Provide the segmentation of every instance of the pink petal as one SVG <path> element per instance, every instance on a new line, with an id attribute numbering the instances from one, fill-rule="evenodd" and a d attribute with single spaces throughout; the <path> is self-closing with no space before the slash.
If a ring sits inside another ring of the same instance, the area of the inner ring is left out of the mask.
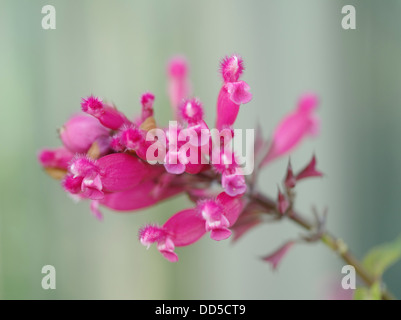
<path id="1" fill-rule="evenodd" d="M 91 201 L 90 205 L 90 209 L 92 213 L 99 221 L 103 220 L 103 216 L 100 210 L 99 209 L 99 202 L 97 201 Z"/>
<path id="2" fill-rule="evenodd" d="M 315 137 L 319 135 L 320 133 L 320 118 L 315 115 L 311 115 L 309 118 L 309 125 L 308 123 L 309 128 L 308 133 L 313 137 Z"/>
<path id="3" fill-rule="evenodd" d="M 244 194 L 245 193 L 247 189 L 247 185 L 244 177 L 237 169 L 236 172 L 232 173 L 223 173 L 221 182 L 222 186 L 227 194 L 233 197 Z"/>
<path id="4" fill-rule="evenodd" d="M 82 191 L 81 195 L 85 198 L 93 200 L 102 200 L 104 197 L 104 193 L 100 190 L 92 188 L 84 188 Z"/>
<path id="5" fill-rule="evenodd" d="M 310 121 L 310 117 L 305 115 L 301 113 L 292 113 L 285 118 L 279 125 L 276 130 L 274 134 L 272 143 L 270 148 L 268 154 L 263 162 L 265 164 L 271 161 L 276 158 L 288 153 L 296 147 L 306 135 L 310 133 L 315 123 Z"/>
<path id="6" fill-rule="evenodd" d="M 184 57 L 177 56 L 172 58 L 169 62 L 167 67 L 168 81 L 168 93 L 170 100 L 171 105 L 173 109 L 175 117 L 178 119 L 181 118 L 178 112 L 178 107 L 182 101 L 184 99 L 188 97 L 190 92 L 190 85 L 188 77 L 188 63 Z"/>
<path id="7" fill-rule="evenodd" d="M 171 174 L 175 174 L 177 175 L 181 174 L 185 172 L 186 167 L 185 165 L 178 162 L 178 163 L 175 164 L 165 163 L 164 166 L 167 172 Z"/>
<path id="8" fill-rule="evenodd" d="M 233 226 L 242 212 L 244 206 L 244 202 L 242 198 L 240 197 L 233 197 L 224 192 L 221 192 L 217 197 L 217 201 L 223 206 L 224 210 L 224 214 L 228 220 L 230 226 Z"/>
<path id="9" fill-rule="evenodd" d="M 278 266 L 278 265 L 291 247 L 293 246 L 295 242 L 294 241 L 290 241 L 286 243 L 281 247 L 271 254 L 261 259 L 271 264 L 274 270 L 276 270 Z"/>
<path id="10" fill-rule="evenodd" d="M 162 228 L 159 226 L 150 224 L 140 228 L 138 234 L 141 244 L 149 248 L 152 243 L 156 242 L 161 243 L 166 240 L 166 235 L 167 237 L 166 231 Z"/>
<path id="11" fill-rule="evenodd" d="M 153 195 L 153 190 L 156 188 L 157 184 L 156 182 L 149 180 L 142 183 L 128 190 L 112 193 L 106 193 L 104 198 L 99 202 L 103 205 L 111 209 L 119 211 L 129 211 L 136 210 L 148 207 L 153 205 L 163 200 L 181 193 L 184 189 L 180 187 L 170 187 L 165 190 L 157 196 Z"/>
<path id="12" fill-rule="evenodd" d="M 204 111 L 203 110 L 202 104 L 199 99 L 195 98 L 188 100 L 184 100 L 181 104 L 179 108 L 180 113 L 182 119 L 191 124 L 195 124 L 198 123 L 203 120 Z"/>
<path id="13" fill-rule="evenodd" d="M 306 113 L 310 113 L 316 110 L 318 106 L 318 102 L 319 103 L 317 95 L 312 93 L 309 93 L 302 95 L 298 102 L 298 111 Z"/>
<path id="14" fill-rule="evenodd" d="M 178 261 L 178 257 L 176 253 L 175 252 L 167 251 L 160 251 L 161 253 L 164 257 L 165 258 L 169 261 L 172 262 L 176 262 Z"/>
<path id="15" fill-rule="evenodd" d="M 136 157 L 122 153 L 114 153 L 116 154 L 111 154 L 98 159 L 97 162 L 98 167 L 104 172 L 102 179 L 103 187 L 105 191 L 114 192 L 130 189 L 142 182 L 145 178 L 149 178 L 152 174 L 154 176 L 161 172 L 159 167 L 148 165 Z"/>
<path id="16" fill-rule="evenodd" d="M 164 229 L 168 232 L 171 237 L 173 241 L 175 246 L 186 246 L 191 244 L 195 242 L 201 238 L 205 233 L 205 222 L 195 209 L 187 209 L 179 212 L 174 215 L 163 225 Z"/>
<path id="17" fill-rule="evenodd" d="M 58 147 L 60 148 L 50 149 L 44 149 L 39 152 L 38 159 L 41 165 L 45 168 L 51 168 L 68 169 L 70 163 L 74 156 L 71 152 L 64 147 Z"/>
<path id="18" fill-rule="evenodd" d="M 252 99 L 252 95 L 249 91 L 250 89 L 249 85 L 245 82 L 244 81 L 241 81 L 237 82 L 231 82 L 226 84 L 227 91 L 230 95 L 230 99 L 236 104 L 245 104 L 251 101 Z"/>
<path id="19" fill-rule="evenodd" d="M 141 98 L 142 110 L 141 119 L 141 123 L 147 119 L 149 117 L 153 116 L 154 111 L 153 110 L 153 105 L 155 98 L 154 94 L 151 93 L 151 92 L 147 92 L 143 94 Z"/>
<path id="20" fill-rule="evenodd" d="M 112 106 L 108 105 L 104 105 L 104 113 L 98 118 L 99 120 L 104 126 L 113 130 L 117 130 L 125 124 L 129 124 L 129 122 L 124 115 Z"/>
<path id="21" fill-rule="evenodd" d="M 108 138 L 109 134 L 109 130 L 100 124 L 98 120 L 92 117 L 88 116 L 84 114 L 79 114 L 74 116 L 67 122 L 63 126 L 60 130 L 60 137 L 63 143 L 71 152 L 76 153 L 86 153 L 95 141 L 99 139 L 103 141 Z M 108 148 L 103 148 L 102 152 L 106 152 Z"/>
<path id="22" fill-rule="evenodd" d="M 83 111 L 93 116 L 99 120 L 102 125 L 113 130 L 117 130 L 124 124 L 130 124 L 130 121 L 120 112 L 111 105 L 105 103 L 100 99 L 92 95 L 90 97 L 82 99 L 81 106 Z"/>
<path id="23" fill-rule="evenodd" d="M 226 127 L 229 127 L 233 125 L 237 117 L 239 110 L 239 104 L 234 103 L 230 98 L 230 95 L 227 90 L 227 86 L 223 86 L 220 91 L 217 102 L 217 112 L 216 129 L 220 130 Z"/>
<path id="24" fill-rule="evenodd" d="M 211 230 L 210 238 L 217 241 L 225 240 L 230 237 L 232 232 L 228 229 L 220 228 L 222 229 L 215 229 Z"/>
<path id="25" fill-rule="evenodd" d="M 230 56 L 227 56 L 221 61 L 220 66 L 220 71 L 222 76 L 225 83 L 230 82 L 236 82 L 242 74 L 244 69 L 244 65 L 243 60 L 239 55 L 234 55 Z"/>
<path id="26" fill-rule="evenodd" d="M 312 95 L 305 95 L 299 100 L 299 104 L 296 110 L 285 117 L 279 124 L 274 132 L 273 139 L 269 150 L 265 158 L 262 162 L 262 166 L 279 157 L 291 151 L 300 143 L 302 139 L 308 135 L 315 136 L 320 132 L 320 121 L 318 117 L 312 113 L 317 107 L 318 100 L 316 96 Z"/>

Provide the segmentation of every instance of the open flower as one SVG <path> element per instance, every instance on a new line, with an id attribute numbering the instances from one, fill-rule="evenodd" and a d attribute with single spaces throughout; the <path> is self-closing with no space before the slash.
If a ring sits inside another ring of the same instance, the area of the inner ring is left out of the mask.
<path id="1" fill-rule="evenodd" d="M 240 104 L 245 104 L 251 101 L 253 95 L 249 92 L 250 88 L 249 85 L 243 81 L 238 81 L 243 72 L 244 68 L 242 58 L 236 54 L 229 57 L 225 57 L 221 63 L 221 69 L 220 69 L 223 80 L 223 85 L 220 91 L 217 102 L 217 113 L 216 128 L 220 130 L 233 125 L 238 115 Z"/>
<path id="2" fill-rule="evenodd" d="M 298 103 L 296 110 L 286 116 L 277 127 L 274 132 L 270 148 L 265 158 L 262 163 L 263 166 L 275 159 L 288 153 L 296 147 L 302 140 L 305 136 L 315 136 L 319 133 L 320 123 L 318 117 L 313 113 L 316 111 L 318 104 L 318 99 L 316 95 L 312 94 L 306 94 L 301 97 Z"/>
<path id="3" fill-rule="evenodd" d="M 148 225 L 140 229 L 139 234 L 139 240 L 143 245 L 149 247 L 152 243 L 157 243 L 157 248 L 164 257 L 171 262 L 178 262 L 178 256 L 174 251 L 175 247 L 187 246 L 199 240 L 205 233 L 203 220 L 197 215 L 195 209 L 187 209 L 179 212 L 174 215 L 162 226 L 152 225 Z"/>

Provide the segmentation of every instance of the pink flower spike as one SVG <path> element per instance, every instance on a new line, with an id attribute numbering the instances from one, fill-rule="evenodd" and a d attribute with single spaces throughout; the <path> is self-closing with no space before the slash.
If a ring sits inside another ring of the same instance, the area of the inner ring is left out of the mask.
<path id="1" fill-rule="evenodd" d="M 323 173 L 317 170 L 316 167 L 316 158 L 314 154 L 311 160 L 307 166 L 299 173 L 297 174 L 296 179 L 298 181 L 305 178 L 312 177 L 322 177 L 323 175 Z"/>
<path id="2" fill-rule="evenodd" d="M 220 71 L 222 76 L 225 83 L 230 82 L 236 82 L 242 74 L 244 69 L 244 66 L 242 58 L 238 55 L 233 55 L 229 57 L 227 55 L 221 62 L 220 67 Z"/>
<path id="3" fill-rule="evenodd" d="M 56 168 L 65 170 L 68 169 L 69 164 L 73 157 L 73 155 L 70 151 L 63 147 L 58 147 L 60 148 L 52 149 L 44 149 L 39 152 L 38 159 L 41 165 L 45 168 Z"/>
<path id="4" fill-rule="evenodd" d="M 320 124 L 319 120 L 312 112 L 316 107 L 313 101 L 311 103 L 309 100 L 306 102 L 302 102 L 296 111 L 292 112 L 283 119 L 275 130 L 270 148 L 265 158 L 262 163 L 262 166 L 283 155 L 288 153 L 298 146 L 302 139 L 308 136 L 315 136 L 319 132 Z"/>
<path id="5" fill-rule="evenodd" d="M 293 173 L 291 162 L 289 160 L 287 168 L 287 173 L 286 177 L 284 181 L 284 186 L 285 184 L 286 188 L 291 189 L 295 187 L 297 181 Z"/>
<path id="6" fill-rule="evenodd" d="M 262 258 L 262 260 L 271 264 L 273 268 L 273 270 L 276 270 L 279 264 L 288 251 L 289 250 L 291 249 L 295 242 L 294 241 L 290 241 L 286 243 L 281 247 L 271 254 Z"/>
<path id="7" fill-rule="evenodd" d="M 202 119 L 203 121 L 203 116 L 204 114 L 202 105 L 199 99 L 195 98 L 188 100 L 184 100 L 181 104 L 179 108 L 181 118 L 190 124 L 194 124 L 199 123 Z"/>
<path id="8" fill-rule="evenodd" d="M 155 98 L 155 97 L 152 93 L 148 92 L 147 92 L 143 94 L 141 98 L 142 109 L 142 113 L 141 118 L 142 118 L 142 122 L 148 118 L 149 117 L 153 116 L 154 111 L 153 110 L 153 105 Z"/>
<path id="9" fill-rule="evenodd" d="M 240 105 L 241 104 L 245 104 L 251 101 L 252 99 L 252 95 L 249 91 L 250 89 L 249 85 L 245 82 L 244 81 L 240 81 L 238 82 L 231 82 L 226 84 L 227 92 L 228 92 L 230 96 L 230 100 L 236 104 Z"/>
<path id="10" fill-rule="evenodd" d="M 284 195 L 280 190 L 278 187 L 278 195 L 277 204 L 277 208 L 280 214 L 285 214 L 287 210 L 289 207 L 289 203 L 285 196 Z"/>
<path id="11" fill-rule="evenodd" d="M 111 105 L 102 102 L 102 100 L 92 95 L 87 98 L 83 98 L 81 104 L 82 110 L 98 119 L 102 125 L 110 129 L 115 130 L 119 129 L 123 124 L 128 124 L 130 123 L 126 117 Z"/>
<path id="12" fill-rule="evenodd" d="M 244 194 L 246 192 L 247 188 L 246 182 L 244 177 L 241 173 L 241 172 L 238 167 L 237 170 L 233 173 L 224 173 L 222 176 L 222 186 L 227 194 L 233 197 Z"/>
<path id="13" fill-rule="evenodd" d="M 177 112 L 178 107 L 183 99 L 187 98 L 190 92 L 190 86 L 188 76 L 189 71 L 188 64 L 185 58 L 180 56 L 176 56 L 171 59 L 168 63 L 167 67 L 168 81 L 168 93 L 175 117 L 179 118 L 180 116 Z"/>
<path id="14" fill-rule="evenodd" d="M 94 142 L 98 142 L 101 154 L 103 154 L 107 152 L 109 148 L 108 142 L 109 130 L 100 124 L 98 120 L 84 114 L 79 114 L 70 118 L 70 120 L 66 122 L 60 130 L 60 137 L 64 145 L 73 153 L 86 153 L 90 148 Z"/>

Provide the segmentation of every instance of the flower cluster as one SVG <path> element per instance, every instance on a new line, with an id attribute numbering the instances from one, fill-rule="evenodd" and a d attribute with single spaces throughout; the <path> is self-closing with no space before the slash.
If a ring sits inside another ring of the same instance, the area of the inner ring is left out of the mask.
<path id="1" fill-rule="evenodd" d="M 249 85 L 240 79 L 245 68 L 241 56 L 233 55 L 224 58 L 221 63 L 222 86 L 217 99 L 216 128 L 219 134 L 217 139 L 212 135 L 212 131 L 204 120 L 204 110 L 200 100 L 191 96 L 188 65 L 184 58 L 177 57 L 170 60 L 167 67 L 168 81 L 168 92 L 175 119 L 174 125 L 164 128 L 157 124 L 154 111 L 155 97 L 150 91 L 143 94 L 140 100 L 142 111 L 136 118 L 129 119 L 113 105 L 93 95 L 82 99 L 81 104 L 82 113 L 72 116 L 59 131 L 63 146 L 55 149 L 44 149 L 39 154 L 39 161 L 48 174 L 60 180 L 64 190 L 77 199 L 89 199 L 92 213 L 101 220 L 100 205 L 118 211 L 132 211 L 151 206 L 176 195 L 186 193 L 195 205 L 175 214 L 162 225 L 149 224 L 139 230 L 139 240 L 145 247 L 155 243 L 161 254 L 171 262 L 177 261 L 176 247 L 187 246 L 197 241 L 206 233 L 210 233 L 210 238 L 219 241 L 229 238 L 234 231 L 234 240 L 258 224 L 260 217 L 256 215 L 251 197 L 254 179 L 245 177 L 237 156 L 230 144 L 234 133 L 233 127 L 240 110 L 240 105 L 250 102 L 252 98 Z M 296 110 L 285 117 L 275 130 L 269 144 L 259 136 L 255 141 L 255 151 L 258 156 L 257 171 L 275 159 L 290 152 L 306 136 L 316 134 L 320 128 L 315 112 L 318 102 L 315 95 L 308 94 L 301 97 Z M 292 188 L 298 180 L 308 177 L 322 175 L 315 168 L 315 157 L 312 161 L 298 176 L 288 172 L 285 187 Z M 285 215 L 291 199 L 279 190 L 277 206 L 280 213 Z"/>

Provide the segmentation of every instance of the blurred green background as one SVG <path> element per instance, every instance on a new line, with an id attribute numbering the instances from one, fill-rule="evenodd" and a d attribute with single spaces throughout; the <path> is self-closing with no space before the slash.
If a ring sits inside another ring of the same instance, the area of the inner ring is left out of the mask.
<path id="1" fill-rule="evenodd" d="M 137 229 L 145 223 L 158 221 L 162 223 L 173 213 L 188 206 L 189 202 L 183 196 L 135 214 L 116 214 L 104 209 L 105 219 L 100 223 L 89 214 L 89 202 L 75 204 L 56 182 L 43 173 L 36 160 L 37 151 L 44 146 L 53 147 L 60 145 L 56 131 L 80 106 L 80 98 L 92 93 L 112 101 L 130 117 L 139 111 L 139 95 L 149 89 L 156 94 L 156 115 L 159 122 L 166 124 L 171 115 L 166 94 L 165 62 L 177 52 L 186 55 L 191 63 L 192 92 L 204 102 L 209 123 L 215 118 L 215 103 L 220 85 L 218 62 L 225 54 L 238 53 L 244 57 L 247 68 L 243 78 L 251 87 L 254 97 L 252 102 L 242 107 L 236 128 L 253 128 L 259 122 L 268 136 L 282 116 L 294 107 L 297 98 L 303 91 L 316 91 L 321 98 L 322 133 L 317 139 L 307 140 L 291 157 L 294 168 L 301 168 L 316 152 L 320 169 L 325 173 L 325 178 L 304 182 L 298 189 L 297 207 L 310 215 L 312 205 L 329 209 L 328 227 L 347 241 L 360 258 L 374 244 L 393 240 L 401 230 L 401 125 L 401 1 L 329 1 L 268 0 L 144 1 L 52 1 L 0 0 L 0 133 L 1 141 L 0 174 L 0 299 L 323 299 L 329 297 L 340 283 L 342 263 L 321 244 L 294 246 L 276 273 L 258 259 L 303 231 L 289 223 L 267 224 L 257 228 L 234 245 L 228 241 L 217 243 L 205 237 L 193 246 L 176 250 L 181 260 L 176 264 L 167 263 L 153 246 L 148 252 L 137 240 Z M 260 188 L 273 195 L 284 174 L 287 158 L 270 165 L 262 175 Z M 346 31 L 341 28 L 341 7 L 347 4 L 356 5 L 357 29 Z M 55 266 L 57 273 L 57 290 L 43 290 L 41 268 L 48 264 Z M 57 30 L 43 30 L 41 8 L 47 4 L 55 5 Z M 385 282 L 401 298 L 401 263 L 387 271 Z"/>

